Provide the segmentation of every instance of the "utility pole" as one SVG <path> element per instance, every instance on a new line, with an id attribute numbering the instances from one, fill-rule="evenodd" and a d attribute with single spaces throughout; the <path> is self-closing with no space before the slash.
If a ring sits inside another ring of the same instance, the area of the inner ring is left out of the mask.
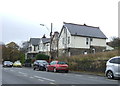
<path id="1" fill-rule="evenodd" d="M 50 55 L 52 59 L 52 32 L 53 24 L 51 22 L 51 27 L 50 38 Z"/>

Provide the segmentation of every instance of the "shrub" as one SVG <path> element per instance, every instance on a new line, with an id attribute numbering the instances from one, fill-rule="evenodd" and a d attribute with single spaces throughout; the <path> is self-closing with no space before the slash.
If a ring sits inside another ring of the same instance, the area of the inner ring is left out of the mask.
<path id="1" fill-rule="evenodd" d="M 37 59 L 35 60 L 49 60 L 49 56 L 44 54 L 37 54 L 35 58 Z"/>

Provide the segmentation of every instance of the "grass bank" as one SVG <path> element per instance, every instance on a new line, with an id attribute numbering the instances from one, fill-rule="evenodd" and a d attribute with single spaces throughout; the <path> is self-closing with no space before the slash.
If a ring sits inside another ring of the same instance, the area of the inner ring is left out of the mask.
<path id="1" fill-rule="evenodd" d="M 80 55 L 68 57 L 59 57 L 58 60 L 67 62 L 69 65 L 69 69 L 72 71 L 77 71 L 90 72 L 103 74 L 105 70 L 106 66 L 106 62 L 109 58 L 120 55 L 117 50 L 115 51 L 101 52 L 100 53 L 92 54 L 84 55 Z"/>

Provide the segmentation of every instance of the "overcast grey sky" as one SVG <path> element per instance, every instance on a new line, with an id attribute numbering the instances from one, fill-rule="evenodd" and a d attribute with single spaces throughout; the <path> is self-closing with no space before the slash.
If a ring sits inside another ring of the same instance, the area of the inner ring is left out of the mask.
<path id="1" fill-rule="evenodd" d="M 59 33 L 62 27 L 62 23 L 65 22 L 71 23 L 84 24 L 84 23 L 91 26 L 99 27 L 108 38 L 110 41 L 110 37 L 116 36 L 117 38 L 118 34 L 118 1 L 120 0 L 1 0 L 0 3 L 0 8 L 2 8 L 0 11 L 0 29 L 1 33 L 0 36 L 0 41 L 3 41 L 4 43 L 8 43 L 12 41 L 17 42 L 18 44 L 22 42 L 22 41 L 26 41 L 33 37 L 38 38 L 42 37 L 45 33 L 49 38 L 49 31 L 44 27 L 40 26 L 40 24 L 45 24 L 49 29 L 51 21 L 53 24 L 53 31 L 58 31 Z"/>

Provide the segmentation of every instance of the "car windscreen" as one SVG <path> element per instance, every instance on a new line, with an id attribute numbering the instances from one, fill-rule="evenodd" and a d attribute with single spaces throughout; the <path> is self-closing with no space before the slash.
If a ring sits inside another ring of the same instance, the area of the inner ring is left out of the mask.
<path id="1" fill-rule="evenodd" d="M 5 61 L 4 63 L 8 64 L 12 63 L 10 61 Z"/>
<path id="2" fill-rule="evenodd" d="M 48 64 L 48 62 L 40 60 L 38 61 L 36 62 L 38 63 L 42 63 L 40 64 L 44 63 L 42 64 Z"/>
<path id="3" fill-rule="evenodd" d="M 56 64 L 68 64 L 65 62 L 59 62 Z"/>

